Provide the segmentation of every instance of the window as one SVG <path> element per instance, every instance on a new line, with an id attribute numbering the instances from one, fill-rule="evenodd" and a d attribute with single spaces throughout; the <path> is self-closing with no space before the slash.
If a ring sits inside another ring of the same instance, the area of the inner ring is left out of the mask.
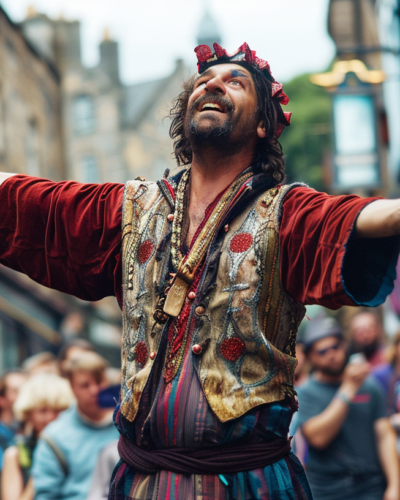
<path id="1" fill-rule="evenodd" d="M 88 95 L 80 95 L 74 99 L 73 106 L 73 124 L 74 132 L 78 135 L 84 135 L 89 134 L 94 132 L 95 128 L 95 116 L 94 101 L 92 97 Z"/>
<path id="2" fill-rule="evenodd" d="M 28 123 L 26 138 L 26 174 L 34 176 L 40 176 L 40 167 L 39 144 L 39 137 L 38 128 L 37 124 L 35 120 L 30 120 Z"/>
<path id="3" fill-rule="evenodd" d="M 87 155 L 81 158 L 81 176 L 82 182 L 91 183 L 100 183 L 100 178 L 97 161 L 95 157 L 91 155 Z"/>

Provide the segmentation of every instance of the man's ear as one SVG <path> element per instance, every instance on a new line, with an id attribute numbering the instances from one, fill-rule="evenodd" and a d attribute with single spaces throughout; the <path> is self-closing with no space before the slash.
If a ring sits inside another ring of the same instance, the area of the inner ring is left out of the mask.
<path id="1" fill-rule="evenodd" d="M 263 122 L 260 122 L 257 128 L 257 134 L 260 139 L 262 139 L 266 137 L 265 125 L 264 127 Z"/>

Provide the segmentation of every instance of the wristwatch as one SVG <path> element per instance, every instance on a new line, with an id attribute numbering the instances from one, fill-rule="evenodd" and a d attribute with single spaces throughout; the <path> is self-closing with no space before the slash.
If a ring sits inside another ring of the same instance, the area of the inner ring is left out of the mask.
<path id="1" fill-rule="evenodd" d="M 335 396 L 336 398 L 341 400 L 342 401 L 347 405 L 350 405 L 352 401 L 346 394 L 340 391 L 338 391 Z"/>

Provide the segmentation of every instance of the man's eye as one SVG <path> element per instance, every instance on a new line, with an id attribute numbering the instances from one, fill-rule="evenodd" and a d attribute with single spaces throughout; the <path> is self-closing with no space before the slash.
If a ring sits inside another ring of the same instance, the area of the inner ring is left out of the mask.
<path id="1" fill-rule="evenodd" d="M 236 80 L 231 80 L 231 84 L 235 85 L 236 86 L 241 86 L 241 82 L 240 82 Z"/>
<path id="2" fill-rule="evenodd" d="M 203 81 L 199 83 L 198 83 L 197 87 L 199 87 L 203 85 L 206 85 L 207 81 Z"/>

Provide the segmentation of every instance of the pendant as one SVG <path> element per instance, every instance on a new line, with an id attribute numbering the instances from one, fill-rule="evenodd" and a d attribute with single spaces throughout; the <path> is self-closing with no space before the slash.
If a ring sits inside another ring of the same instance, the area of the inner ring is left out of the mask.
<path id="1" fill-rule="evenodd" d="M 163 309 L 166 314 L 172 317 L 176 317 L 179 316 L 186 298 L 187 293 L 190 286 L 190 284 L 185 281 L 177 275 L 176 276 L 167 295 Z"/>

